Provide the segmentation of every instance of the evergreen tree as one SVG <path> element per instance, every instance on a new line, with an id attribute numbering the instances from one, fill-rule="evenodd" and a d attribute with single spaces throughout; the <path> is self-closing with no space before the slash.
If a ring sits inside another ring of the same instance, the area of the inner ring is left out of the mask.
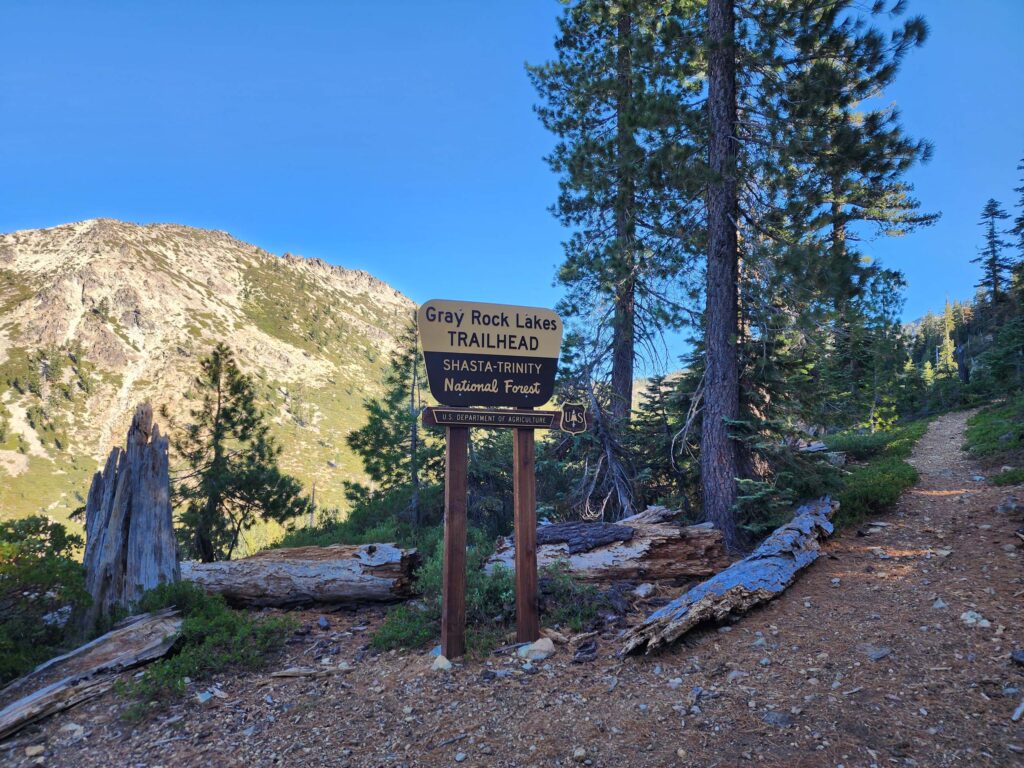
<path id="1" fill-rule="evenodd" d="M 974 258 L 970 262 L 980 264 L 983 271 L 982 279 L 976 285 L 985 290 L 991 307 L 996 308 L 1004 297 L 1007 281 L 1007 274 L 1013 265 L 1009 258 L 1003 253 L 1008 244 L 1003 238 L 999 222 L 1010 217 L 995 199 L 989 199 L 984 207 L 980 224 L 983 228 L 985 243 L 978 257 Z"/>
<path id="2" fill-rule="evenodd" d="M 638 350 L 654 341 L 662 330 L 680 323 L 682 307 L 678 299 L 679 278 L 688 262 L 678 238 L 700 187 L 685 188 L 683 171 L 694 151 L 685 128 L 689 100 L 699 94 L 700 80 L 690 76 L 692 39 L 681 30 L 676 1 L 648 0 L 583 0 L 569 5 L 560 19 L 556 61 L 527 69 L 543 103 L 536 109 L 543 123 L 560 140 L 547 162 L 561 178 L 561 193 L 553 210 L 564 224 L 576 230 L 565 244 L 565 258 L 557 277 L 568 292 L 559 309 L 565 315 L 579 319 L 590 332 L 599 326 L 610 328 L 607 342 L 594 350 L 600 361 L 587 360 L 587 366 L 599 374 L 602 362 L 609 366 L 611 427 L 622 430 L 632 409 L 634 368 Z"/>
<path id="3" fill-rule="evenodd" d="M 191 411 L 192 420 L 175 446 L 189 468 L 176 482 L 176 498 L 185 506 L 180 518 L 182 543 L 188 552 L 204 562 L 230 558 L 238 545 L 240 534 L 261 520 L 273 520 L 282 523 L 307 511 L 310 502 L 302 496 L 300 482 L 280 471 L 277 460 L 281 450 L 272 439 L 263 414 L 257 409 L 253 380 L 239 369 L 230 349 L 221 342 L 201 362 L 201 373 L 194 381 L 194 389 L 200 400 L 199 406 Z"/>
<path id="4" fill-rule="evenodd" d="M 364 404 L 367 420 L 364 426 L 350 433 L 345 440 L 361 460 L 376 492 L 387 493 L 400 489 L 408 491 L 408 513 L 414 525 L 422 524 L 424 511 L 420 502 L 420 489 L 426 483 L 439 483 L 443 469 L 443 444 L 436 435 L 421 428 L 420 417 L 426 405 L 427 384 L 415 326 L 410 325 L 400 339 L 399 345 L 392 357 L 384 379 L 385 392 L 380 398 L 368 398 Z M 364 498 L 372 491 L 359 483 L 346 483 L 346 494 L 351 502 Z"/>

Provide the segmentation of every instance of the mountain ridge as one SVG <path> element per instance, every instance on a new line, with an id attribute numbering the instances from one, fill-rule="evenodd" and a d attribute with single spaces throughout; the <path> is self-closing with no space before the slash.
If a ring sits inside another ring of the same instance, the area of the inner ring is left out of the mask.
<path id="1" fill-rule="evenodd" d="M 101 218 L 0 235 L 0 436 L 0 519 L 42 511 L 62 519 L 76 506 L 96 462 L 120 440 L 136 402 L 151 399 L 169 430 L 188 418 L 187 391 L 203 354 L 219 340 L 233 348 L 242 368 L 254 376 L 261 400 L 284 451 L 281 465 L 310 487 L 316 481 L 318 500 L 331 505 L 341 504 L 341 480 L 359 477 L 362 470 L 344 445 L 344 434 L 362 423 L 362 399 L 379 390 L 383 366 L 416 306 L 410 299 L 369 273 L 290 253 L 279 256 L 220 231 L 167 223 L 139 224 Z"/>

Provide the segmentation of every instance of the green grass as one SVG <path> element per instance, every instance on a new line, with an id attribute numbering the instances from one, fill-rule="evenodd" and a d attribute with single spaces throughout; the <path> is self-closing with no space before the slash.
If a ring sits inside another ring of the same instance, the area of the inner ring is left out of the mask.
<path id="1" fill-rule="evenodd" d="M 839 490 L 834 495 L 841 505 L 835 521 L 840 526 L 855 524 L 891 510 L 903 492 L 914 485 L 918 478 L 918 472 L 904 460 L 909 457 L 914 445 L 927 432 L 928 420 L 921 420 L 908 423 L 887 431 L 870 434 L 838 434 L 825 440 L 830 449 L 847 451 L 847 457 L 857 462 L 848 465 Z"/>
<path id="2" fill-rule="evenodd" d="M 1006 457 L 1020 453 L 1024 448 L 1024 395 L 1010 400 L 984 408 L 968 420 L 965 441 L 965 449 L 975 456 L 996 460 L 1000 457 Z"/>

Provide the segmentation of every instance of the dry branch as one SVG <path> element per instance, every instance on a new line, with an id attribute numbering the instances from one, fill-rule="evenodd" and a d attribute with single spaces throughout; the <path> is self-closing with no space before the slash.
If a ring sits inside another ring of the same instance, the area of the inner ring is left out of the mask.
<path id="1" fill-rule="evenodd" d="M 561 561 L 568 562 L 570 570 L 582 579 L 593 582 L 608 582 L 618 580 L 677 582 L 710 575 L 725 567 L 729 562 L 723 547 L 720 533 L 708 525 L 682 526 L 674 522 L 681 513 L 662 507 L 650 507 L 645 511 L 621 520 L 617 524 L 578 522 L 559 523 L 538 527 L 537 566 L 542 567 Z M 499 540 L 495 553 L 490 557 L 485 567 L 489 571 L 500 565 L 513 569 L 514 559 L 514 542 L 510 536 Z"/>
<path id="2" fill-rule="evenodd" d="M 0 691 L 0 703 L 8 703 L 0 712 L 0 740 L 5 738 L 30 723 L 99 695 L 109 689 L 120 672 L 165 655 L 173 645 L 180 630 L 182 620 L 173 609 L 130 617 L 106 634 L 69 653 L 46 662 Z"/>
<path id="3" fill-rule="evenodd" d="M 244 559 L 210 563 L 182 562 L 181 576 L 202 586 L 207 592 L 223 594 L 229 602 L 238 605 L 269 606 L 291 606 L 314 603 L 353 604 L 372 602 L 393 602 L 413 596 L 413 571 L 419 559 L 416 550 L 404 550 L 388 543 L 382 544 L 315 546 L 266 550 Z"/>
<path id="4" fill-rule="evenodd" d="M 645 647 L 647 652 L 674 641 L 694 627 L 706 621 L 721 621 L 731 614 L 740 614 L 781 594 L 795 579 L 799 572 L 817 559 L 820 552 L 819 539 L 828 536 L 834 530 L 830 520 L 839 504 L 825 497 L 798 509 L 792 521 L 776 530 L 752 554 L 690 590 L 652 614 L 627 634 L 624 652 L 629 653 Z"/>

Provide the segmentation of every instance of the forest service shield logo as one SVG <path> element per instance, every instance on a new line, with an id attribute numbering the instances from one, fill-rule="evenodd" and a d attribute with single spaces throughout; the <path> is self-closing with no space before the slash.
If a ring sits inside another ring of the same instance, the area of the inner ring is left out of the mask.
<path id="1" fill-rule="evenodd" d="M 580 434 L 585 432 L 587 428 L 585 406 L 581 404 L 564 403 L 561 410 L 560 429 L 573 434 Z"/>

